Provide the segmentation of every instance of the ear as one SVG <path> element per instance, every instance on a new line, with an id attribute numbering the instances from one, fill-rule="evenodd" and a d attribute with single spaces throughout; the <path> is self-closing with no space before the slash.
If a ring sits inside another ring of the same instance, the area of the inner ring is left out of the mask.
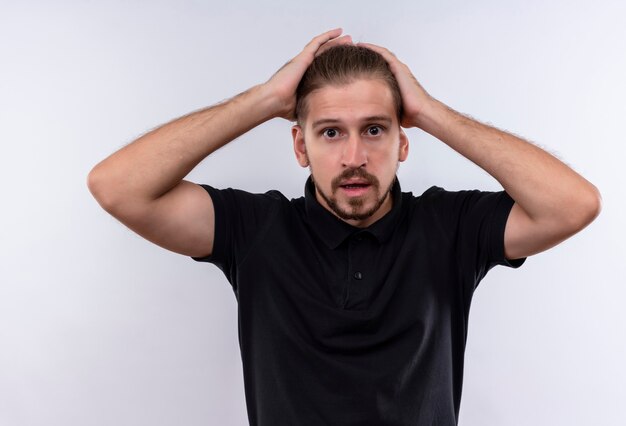
<path id="1" fill-rule="evenodd" d="M 309 164 L 309 162 L 304 139 L 304 133 L 300 125 L 293 125 L 292 128 L 292 135 L 294 147 L 296 158 L 301 167 L 307 167 Z"/>
<path id="2" fill-rule="evenodd" d="M 402 162 L 406 160 L 408 156 L 409 148 L 409 140 L 407 136 L 402 128 L 400 128 L 400 132 L 399 137 L 400 141 L 399 148 L 399 161 Z"/>

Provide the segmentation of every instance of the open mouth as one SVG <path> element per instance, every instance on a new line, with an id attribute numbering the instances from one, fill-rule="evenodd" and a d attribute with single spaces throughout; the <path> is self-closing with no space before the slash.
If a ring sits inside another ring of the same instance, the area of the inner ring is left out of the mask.
<path id="1" fill-rule="evenodd" d="M 371 185 L 368 183 L 350 183 L 352 184 L 339 185 L 343 188 L 348 189 L 357 189 L 369 187 Z"/>
<path id="2" fill-rule="evenodd" d="M 364 183 L 358 182 L 353 182 L 351 183 L 342 184 L 339 186 L 343 192 L 347 195 L 351 197 L 355 197 L 364 196 L 369 190 L 372 185 L 370 183 L 362 182 Z"/>

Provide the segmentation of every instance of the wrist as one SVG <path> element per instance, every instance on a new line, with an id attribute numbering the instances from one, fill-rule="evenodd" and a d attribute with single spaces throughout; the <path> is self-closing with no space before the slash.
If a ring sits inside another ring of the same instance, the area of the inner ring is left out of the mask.
<path id="1" fill-rule="evenodd" d="M 418 103 L 419 107 L 414 107 L 412 111 L 405 111 L 405 114 L 403 118 L 403 127 L 407 128 L 412 127 L 416 127 L 425 130 L 424 128 L 432 117 L 434 116 L 438 101 L 430 96 L 427 96 Z"/>
<path id="2" fill-rule="evenodd" d="M 291 88 L 291 90 L 276 86 L 270 79 L 269 81 L 257 86 L 260 94 L 264 100 L 267 114 L 271 115 L 271 118 L 283 118 L 292 121 L 296 119 L 294 118 L 296 102 L 295 97 L 295 90 Z"/>
<path id="3" fill-rule="evenodd" d="M 271 91 L 267 88 L 265 84 L 259 84 L 252 87 L 235 98 L 236 99 L 242 96 L 241 100 L 253 106 L 254 115 L 257 116 L 258 120 L 262 122 L 267 121 L 278 116 L 277 102 Z"/>
<path id="4" fill-rule="evenodd" d="M 445 114 L 449 112 L 449 108 L 444 104 L 433 97 L 429 97 L 426 101 L 422 103 L 421 107 L 418 113 L 413 116 L 410 123 L 415 127 L 417 127 L 427 132 L 439 123 L 445 118 Z"/>

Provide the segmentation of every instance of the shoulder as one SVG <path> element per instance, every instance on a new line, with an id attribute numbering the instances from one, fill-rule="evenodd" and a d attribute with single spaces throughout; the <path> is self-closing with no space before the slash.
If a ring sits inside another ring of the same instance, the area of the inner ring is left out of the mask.
<path id="1" fill-rule="evenodd" d="M 234 230 L 238 232 L 245 229 L 258 229 L 264 227 L 283 212 L 290 209 L 290 202 L 279 190 L 270 190 L 263 193 L 256 193 L 241 189 L 231 188 L 219 189 L 209 185 L 201 184 L 211 198 L 214 206 L 216 227 Z"/>
<path id="2" fill-rule="evenodd" d="M 415 195 L 411 192 L 402 192 L 403 199 L 403 203 L 406 202 L 406 204 L 415 207 L 425 208 L 441 206 L 450 203 L 454 202 L 454 200 L 461 198 L 474 191 L 450 191 L 438 186 L 431 186 L 420 195 Z"/>
<path id="3" fill-rule="evenodd" d="M 270 205 L 288 201 L 286 197 L 278 190 L 270 190 L 263 193 L 256 193 L 245 190 L 230 187 L 221 189 L 205 184 L 198 184 L 203 187 L 215 202 L 227 204 L 236 204 L 241 206 L 248 205 Z"/>
<path id="4" fill-rule="evenodd" d="M 423 192 L 421 196 L 415 198 L 417 198 L 426 201 L 445 199 L 461 198 L 473 195 L 477 195 L 486 192 L 475 189 L 452 190 L 448 190 L 442 187 L 438 186 L 432 186 Z"/>
<path id="5" fill-rule="evenodd" d="M 197 184 L 206 190 L 210 194 L 229 194 L 241 197 L 245 197 L 275 199 L 273 200 L 287 199 L 280 191 L 276 190 L 269 190 L 263 193 L 257 193 L 245 190 L 230 187 L 224 188 L 219 188 L 206 184 Z"/>
<path id="6" fill-rule="evenodd" d="M 423 192 L 421 195 L 414 195 L 413 192 L 402 192 L 403 200 L 418 202 L 429 202 L 448 197 L 453 197 L 461 193 L 467 192 L 469 191 L 449 191 L 442 187 L 433 185 L 425 190 Z"/>
<path id="7" fill-rule="evenodd" d="M 410 193 L 408 193 L 415 203 L 420 203 L 426 205 L 441 205 L 452 204 L 461 205 L 484 199 L 492 199 L 505 197 L 506 193 L 503 191 L 486 191 L 475 189 L 452 190 L 448 190 L 442 187 L 436 186 L 431 186 L 419 196 L 414 196 Z"/>
<path id="8" fill-rule="evenodd" d="M 461 218 L 474 219 L 488 218 L 494 214 L 506 214 L 511 207 L 513 202 L 505 191 L 485 191 L 476 189 L 456 190 L 447 190 L 438 186 L 431 186 L 419 196 L 414 196 L 410 193 L 403 193 L 403 204 L 406 199 L 414 216 L 419 216 L 422 220 L 429 216 L 432 220 L 447 222 L 455 222 Z"/>

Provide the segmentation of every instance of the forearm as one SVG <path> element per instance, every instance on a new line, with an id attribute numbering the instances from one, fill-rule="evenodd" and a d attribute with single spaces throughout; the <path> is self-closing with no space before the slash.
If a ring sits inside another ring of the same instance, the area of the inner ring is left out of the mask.
<path id="1" fill-rule="evenodd" d="M 259 85 L 248 90 L 223 103 L 184 116 L 166 124 L 144 135 L 113 154 L 95 166 L 89 176 L 89 188 L 99 201 L 110 206 L 130 200 L 134 202 L 150 202 L 161 196 L 178 184 L 190 171 L 206 157 L 219 148 L 258 125 L 272 118 L 272 103 L 263 86 Z"/>
<path id="2" fill-rule="evenodd" d="M 433 99 L 422 111 L 417 122 L 417 126 L 434 136 L 485 170 L 496 179 L 523 210 L 534 220 L 552 220 L 583 221 L 584 212 L 589 211 L 589 204 L 597 202 L 599 195 L 596 188 L 589 182 L 555 157 L 534 145 L 518 137 L 471 119 L 451 109 L 442 103 Z"/>

